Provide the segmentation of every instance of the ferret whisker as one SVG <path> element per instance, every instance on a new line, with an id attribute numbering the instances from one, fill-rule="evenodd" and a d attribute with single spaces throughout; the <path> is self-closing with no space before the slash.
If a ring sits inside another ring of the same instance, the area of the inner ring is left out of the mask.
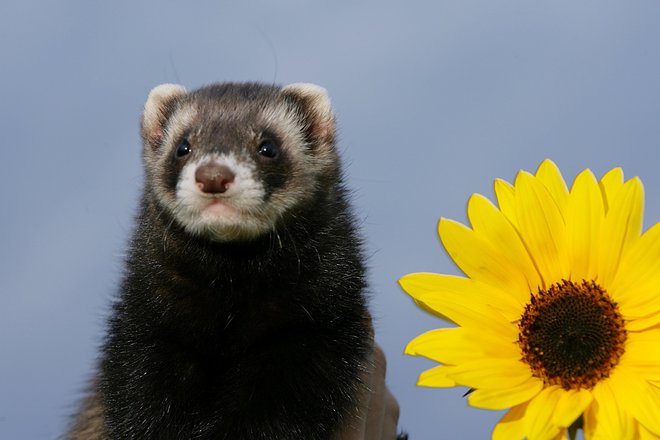
<path id="1" fill-rule="evenodd" d="M 298 305 L 299 305 L 309 318 L 310 322 L 315 322 L 315 320 L 313 316 L 309 311 L 303 304 L 299 303 Z"/>

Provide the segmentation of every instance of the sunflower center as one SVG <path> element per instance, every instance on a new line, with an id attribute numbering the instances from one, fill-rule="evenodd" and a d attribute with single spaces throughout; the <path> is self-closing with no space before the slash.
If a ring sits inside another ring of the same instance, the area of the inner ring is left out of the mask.
<path id="1" fill-rule="evenodd" d="M 572 389 L 591 388 L 601 380 L 608 377 L 611 371 L 618 363 L 623 352 L 626 335 L 623 319 L 616 304 L 602 288 L 592 281 L 584 281 L 580 284 L 564 280 L 545 290 L 539 290 L 538 294 L 532 296 L 526 307 L 519 324 L 519 337 L 518 342 L 522 350 L 524 360 L 530 367 L 534 375 L 540 378 L 548 385 L 559 385 L 568 390 Z"/>

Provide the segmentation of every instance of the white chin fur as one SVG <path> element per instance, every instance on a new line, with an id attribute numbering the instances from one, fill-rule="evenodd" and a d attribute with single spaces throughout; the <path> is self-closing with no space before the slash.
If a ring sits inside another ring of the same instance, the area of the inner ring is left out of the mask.
<path id="1" fill-rule="evenodd" d="M 264 199 L 265 191 L 261 182 L 255 178 L 255 166 L 248 160 L 239 160 L 231 153 L 230 155 L 207 155 L 185 165 L 181 172 L 176 191 L 176 201 L 173 209 L 173 213 L 178 222 L 191 234 L 204 237 L 214 241 L 228 241 L 249 240 L 272 230 L 274 219 L 269 213 Z M 203 193 L 196 184 L 195 173 L 198 167 L 209 161 L 214 161 L 231 169 L 236 177 L 225 193 L 213 195 Z"/>

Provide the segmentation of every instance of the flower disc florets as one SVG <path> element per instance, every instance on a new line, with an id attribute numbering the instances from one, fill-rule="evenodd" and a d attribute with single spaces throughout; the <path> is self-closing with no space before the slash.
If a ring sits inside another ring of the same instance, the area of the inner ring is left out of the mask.
<path id="1" fill-rule="evenodd" d="M 602 379 L 607 378 L 623 354 L 626 335 L 623 319 L 616 304 L 602 288 L 592 281 L 584 281 L 580 284 L 565 280 L 531 296 L 519 324 L 519 344 L 522 350 L 524 361 L 529 364 L 534 375 L 540 378 L 548 385 L 559 385 L 567 390 L 574 389 L 591 388 Z"/>

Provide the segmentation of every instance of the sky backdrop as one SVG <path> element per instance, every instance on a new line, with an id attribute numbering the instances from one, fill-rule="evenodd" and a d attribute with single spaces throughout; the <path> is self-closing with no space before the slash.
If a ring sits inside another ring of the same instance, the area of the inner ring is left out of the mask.
<path id="1" fill-rule="evenodd" d="M 388 382 L 401 405 L 401 425 L 415 440 L 487 438 L 502 413 L 469 408 L 462 396 L 465 390 L 416 388 L 417 375 L 435 363 L 401 354 L 407 342 L 424 331 L 449 325 L 417 308 L 396 284 L 399 276 L 418 271 L 459 274 L 438 240 L 435 227 L 440 216 L 465 221 L 466 201 L 474 191 L 492 198 L 492 181 L 499 176 L 511 182 L 519 168 L 533 171 L 544 158 L 553 158 L 569 181 L 587 166 L 598 176 L 620 165 L 628 177 L 641 176 L 646 188 L 645 226 L 660 221 L 660 3 L 656 1 L 511 1 L 467 0 L 415 2 L 375 1 L 108 1 L 60 1 L 4 0 L 0 6 L 0 131 L 4 137 L 0 178 L 0 439 L 54 439 L 63 433 L 92 369 L 111 300 L 114 295 L 142 181 L 138 120 L 149 89 L 169 81 L 193 88 L 217 81 L 314 82 L 329 90 L 338 119 L 340 147 L 367 245 L 377 338 L 388 356 Z"/>

